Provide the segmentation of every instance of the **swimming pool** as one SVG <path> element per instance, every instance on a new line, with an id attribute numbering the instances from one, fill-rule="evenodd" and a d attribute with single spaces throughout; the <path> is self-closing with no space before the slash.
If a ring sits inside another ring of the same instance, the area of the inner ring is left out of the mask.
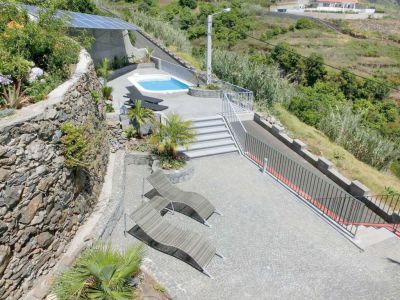
<path id="1" fill-rule="evenodd" d="M 171 75 L 163 74 L 133 74 L 133 76 L 128 77 L 128 80 L 141 92 L 166 94 L 178 92 L 187 92 L 189 87 L 192 84 L 184 80 Z"/>
<path id="2" fill-rule="evenodd" d="M 141 80 L 137 82 L 144 88 L 144 89 L 154 91 L 167 91 L 180 90 L 184 90 L 188 89 L 188 85 L 174 78 L 170 78 L 168 79 L 146 80 Z"/>

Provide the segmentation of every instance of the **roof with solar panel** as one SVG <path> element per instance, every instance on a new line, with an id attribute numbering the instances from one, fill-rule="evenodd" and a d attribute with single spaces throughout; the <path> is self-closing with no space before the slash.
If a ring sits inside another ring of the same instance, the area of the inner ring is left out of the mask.
<path id="1" fill-rule="evenodd" d="M 74 28 L 97 29 L 120 30 L 138 30 L 137 27 L 127 22 L 117 18 L 96 15 L 74 12 L 62 10 L 58 10 L 55 17 L 65 18 L 67 26 Z M 39 7 L 30 5 L 20 5 L 24 8 L 27 9 L 28 13 L 34 17 L 38 17 L 41 9 L 44 9 Z"/>

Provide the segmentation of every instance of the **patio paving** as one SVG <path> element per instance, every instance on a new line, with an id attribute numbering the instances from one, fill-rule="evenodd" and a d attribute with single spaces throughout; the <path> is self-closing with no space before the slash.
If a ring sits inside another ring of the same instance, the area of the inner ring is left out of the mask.
<path id="1" fill-rule="evenodd" d="M 392 238 L 371 246 L 363 253 L 316 214 L 307 206 L 269 176 L 261 174 L 257 168 L 246 159 L 236 154 L 229 154 L 192 160 L 196 170 L 194 176 L 190 181 L 179 184 L 182 189 L 199 192 L 210 199 L 224 216 L 213 215 L 209 220 L 212 229 L 178 213 L 164 215 L 171 223 L 200 233 L 209 239 L 227 259 L 223 260 L 216 256 L 206 270 L 215 278 L 211 279 L 182 261 L 148 247 L 144 265 L 170 293 L 174 299 L 384 299 L 398 299 L 400 287 L 400 239 Z M 149 166 L 129 165 L 126 171 L 125 196 L 125 211 L 128 215 L 141 203 L 142 179 L 150 174 Z M 124 237 L 124 221 L 121 217 L 110 239 L 114 246 L 123 249 L 138 240 L 128 234 Z M 127 230 L 134 226 L 134 222 L 127 218 Z M 146 191 L 151 188 L 146 183 Z"/>
<path id="2" fill-rule="evenodd" d="M 179 93 L 166 94 L 154 93 L 143 93 L 143 95 L 157 98 L 165 100 L 159 104 L 170 107 L 166 110 L 161 112 L 167 114 L 173 112 L 178 113 L 185 118 L 188 119 L 195 117 L 206 117 L 215 115 L 221 112 L 222 103 L 220 98 L 212 98 L 192 97 L 185 92 Z M 152 68 L 147 68 L 143 69 L 137 69 L 120 76 L 108 82 L 108 85 L 113 87 L 113 106 L 116 112 L 118 112 L 123 103 L 129 99 L 122 97 L 128 93 L 128 87 L 132 86 L 132 83 L 127 79 L 135 74 L 168 74 L 160 70 Z"/>

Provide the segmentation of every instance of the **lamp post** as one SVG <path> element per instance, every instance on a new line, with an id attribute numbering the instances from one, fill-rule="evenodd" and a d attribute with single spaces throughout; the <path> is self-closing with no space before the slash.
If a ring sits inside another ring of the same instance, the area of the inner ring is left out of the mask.
<path id="1" fill-rule="evenodd" d="M 212 70 L 212 65 L 211 67 L 212 59 L 212 18 L 213 16 L 221 13 L 230 12 L 232 8 L 226 8 L 221 11 L 210 15 L 208 15 L 208 21 L 207 40 L 207 56 L 206 81 L 207 85 L 212 83 L 212 76 L 211 78 Z"/>

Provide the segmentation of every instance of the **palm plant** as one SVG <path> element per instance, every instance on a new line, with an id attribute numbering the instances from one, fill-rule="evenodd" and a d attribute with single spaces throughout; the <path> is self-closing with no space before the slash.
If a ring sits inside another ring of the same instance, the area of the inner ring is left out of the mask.
<path id="1" fill-rule="evenodd" d="M 134 276 L 138 274 L 144 251 L 143 245 L 141 244 L 129 247 L 125 252 L 121 253 L 111 248 L 109 244 L 97 244 L 83 252 L 76 262 L 74 266 L 63 273 L 57 278 L 52 287 L 52 292 L 61 300 L 95 299 L 104 300 L 129 300 L 133 299 L 134 291 L 130 284 L 129 280 Z"/>
<path id="2" fill-rule="evenodd" d="M 142 104 L 141 100 L 135 100 L 135 107 L 129 110 L 128 112 L 128 116 L 136 130 L 140 138 L 142 137 L 141 128 L 145 122 L 153 118 L 154 114 L 152 110 L 145 108 L 142 107 Z"/>
<path id="3" fill-rule="evenodd" d="M 184 121 L 179 115 L 175 114 L 170 114 L 167 120 L 165 125 L 161 123 L 157 127 L 155 132 L 152 137 L 152 141 L 156 146 L 159 154 L 164 154 L 171 157 L 176 157 L 177 149 L 179 146 L 186 147 L 195 140 L 195 131 L 191 127 L 191 121 Z"/>

